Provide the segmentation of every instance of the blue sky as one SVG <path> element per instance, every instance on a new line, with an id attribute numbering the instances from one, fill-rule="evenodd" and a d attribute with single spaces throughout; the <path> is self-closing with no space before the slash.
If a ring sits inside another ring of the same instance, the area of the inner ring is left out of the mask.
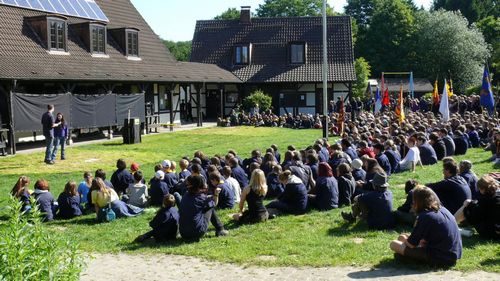
<path id="1" fill-rule="evenodd" d="M 224 11 L 230 7 L 251 6 L 253 11 L 265 0 L 131 0 L 132 2 L 155 32 L 164 39 L 176 41 L 187 41 L 192 39 L 196 22 L 196 20 L 206 19 L 210 19 Z M 342 12 L 345 4 L 347 0 L 328 0 L 328 3 L 337 11 Z M 427 10 L 430 6 L 433 0 L 414 0 L 417 6 L 423 5 Z"/>

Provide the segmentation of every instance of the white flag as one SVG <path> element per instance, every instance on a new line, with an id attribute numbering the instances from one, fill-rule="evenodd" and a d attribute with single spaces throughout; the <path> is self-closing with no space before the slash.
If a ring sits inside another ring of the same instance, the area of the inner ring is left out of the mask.
<path id="1" fill-rule="evenodd" d="M 448 122 L 450 118 L 449 108 L 448 95 L 446 78 L 444 81 L 444 85 L 441 99 L 440 103 L 439 112 L 441 113 L 443 122 Z"/>

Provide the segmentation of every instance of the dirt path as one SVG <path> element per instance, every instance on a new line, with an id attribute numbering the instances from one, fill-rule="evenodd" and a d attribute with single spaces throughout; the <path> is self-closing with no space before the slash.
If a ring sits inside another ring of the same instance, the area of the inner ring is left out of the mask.
<path id="1" fill-rule="evenodd" d="M 190 257 L 166 255 L 151 255 L 147 256 L 141 255 L 119 254 L 113 255 L 108 254 L 104 255 L 98 255 L 88 263 L 87 269 L 82 274 L 81 280 L 85 281 L 132 280 L 136 281 L 175 280 L 243 280 L 247 281 L 254 280 L 262 281 L 267 280 L 343 280 L 362 279 L 415 281 L 426 280 L 444 280 L 449 281 L 460 280 L 489 281 L 500 280 L 500 274 L 483 272 L 474 272 L 464 273 L 456 271 L 436 272 L 425 273 L 402 269 L 378 269 L 347 267 L 314 268 L 306 267 L 297 268 L 287 267 L 262 268 L 258 267 L 243 267 L 238 265 L 209 262 Z"/>

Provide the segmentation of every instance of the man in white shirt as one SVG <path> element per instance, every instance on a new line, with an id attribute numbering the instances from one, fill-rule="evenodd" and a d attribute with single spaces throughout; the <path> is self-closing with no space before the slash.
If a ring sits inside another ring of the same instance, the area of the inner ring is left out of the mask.
<path id="1" fill-rule="evenodd" d="M 408 144 L 409 150 L 405 157 L 400 162 L 400 171 L 405 171 L 410 170 L 414 172 L 416 167 L 419 163 L 422 167 L 422 165 L 420 157 L 420 152 L 418 148 L 419 147 L 416 147 L 415 139 L 410 137 L 408 140 Z"/>

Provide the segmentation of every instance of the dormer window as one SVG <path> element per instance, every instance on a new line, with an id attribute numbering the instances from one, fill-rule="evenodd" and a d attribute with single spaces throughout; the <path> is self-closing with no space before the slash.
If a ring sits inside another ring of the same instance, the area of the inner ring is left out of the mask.
<path id="1" fill-rule="evenodd" d="M 290 62 L 293 64 L 303 64 L 305 63 L 306 51 L 306 47 L 305 43 L 291 43 L 290 46 Z"/>
<path id="2" fill-rule="evenodd" d="M 94 24 L 90 26 L 91 34 L 91 52 L 94 54 L 105 54 L 106 52 L 106 27 L 102 25 L 98 25 Z"/>
<path id="3" fill-rule="evenodd" d="M 135 57 L 139 57 L 139 39 L 138 32 L 134 30 L 127 30 L 126 34 L 127 38 L 127 56 Z"/>
<path id="4" fill-rule="evenodd" d="M 235 55 L 234 60 L 235 64 L 240 65 L 246 65 L 250 63 L 250 45 L 238 45 L 240 46 L 236 46 L 235 49 L 234 53 Z"/>
<path id="5" fill-rule="evenodd" d="M 49 18 L 47 22 L 48 22 L 48 46 L 50 51 L 59 51 L 66 52 L 67 48 L 66 43 L 66 38 L 67 30 L 65 21 L 57 19 Z"/>

